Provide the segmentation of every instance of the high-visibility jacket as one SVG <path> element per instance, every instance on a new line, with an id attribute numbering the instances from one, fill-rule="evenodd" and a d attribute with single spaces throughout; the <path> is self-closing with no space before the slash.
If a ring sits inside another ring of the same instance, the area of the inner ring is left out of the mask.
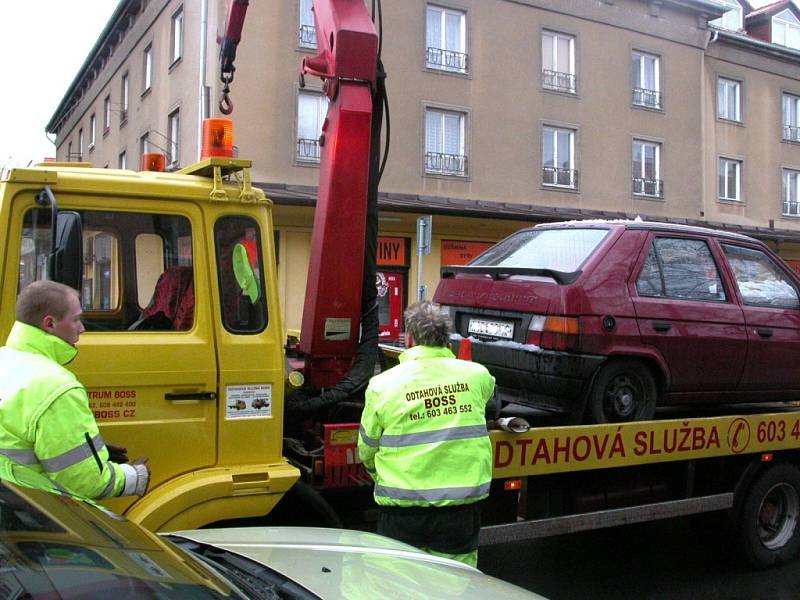
<path id="1" fill-rule="evenodd" d="M 360 458 L 375 481 L 374 498 L 379 505 L 412 506 L 444 506 L 472 503 L 488 496 L 492 472 L 492 450 L 485 419 L 486 404 L 494 393 L 494 379 L 482 365 L 457 359 L 447 347 L 415 346 L 400 354 L 400 364 L 372 378 L 367 388 L 358 444 Z"/>
<path id="2" fill-rule="evenodd" d="M 4 347 L 0 348 L 0 462 L 4 463 L 0 471 L 16 483 L 50 491 L 59 490 L 84 499 L 98 499 L 120 495 L 125 487 L 127 473 L 123 466 L 109 461 L 109 454 L 89 406 L 86 391 L 72 372 L 63 367 L 76 357 L 77 349 L 65 341 L 33 326 L 16 321 Z"/>

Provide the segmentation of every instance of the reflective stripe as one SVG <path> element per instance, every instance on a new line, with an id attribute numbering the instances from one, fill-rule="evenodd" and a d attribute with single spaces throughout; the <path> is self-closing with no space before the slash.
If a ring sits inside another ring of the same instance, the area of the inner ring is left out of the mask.
<path id="1" fill-rule="evenodd" d="M 448 500 L 461 500 L 480 497 L 489 493 L 491 481 L 478 486 L 444 488 L 420 490 L 411 490 L 384 486 L 377 484 L 375 486 L 375 495 L 400 500 L 432 502 Z"/>
<path id="2" fill-rule="evenodd" d="M 110 479 L 108 484 L 97 498 L 102 499 L 107 497 L 113 493 L 115 485 L 116 475 L 116 471 L 112 464 L 109 462 L 107 466 L 111 473 Z"/>
<path id="3" fill-rule="evenodd" d="M 48 459 L 39 459 L 46 472 L 58 472 L 75 465 L 90 457 L 93 457 L 92 449 L 87 442 L 59 455 Z M 103 438 L 99 434 L 93 437 L 91 441 L 95 444 L 95 448 L 98 452 L 104 445 Z"/>
<path id="4" fill-rule="evenodd" d="M 366 433 L 363 425 L 361 425 L 359 432 L 362 439 L 367 446 L 374 448 L 379 448 L 379 439 L 369 437 Z"/>
<path id="5" fill-rule="evenodd" d="M 488 437 L 488 432 L 484 423 L 480 425 L 474 425 L 442 429 L 416 433 L 388 435 L 383 435 L 380 439 L 380 445 L 384 447 L 403 447 L 421 444 L 425 444 L 456 440 Z"/>
<path id="6" fill-rule="evenodd" d="M 34 451 L 33 450 L 15 449 L 0 449 L 0 454 L 6 457 L 17 464 L 30 465 L 39 463 Z"/>

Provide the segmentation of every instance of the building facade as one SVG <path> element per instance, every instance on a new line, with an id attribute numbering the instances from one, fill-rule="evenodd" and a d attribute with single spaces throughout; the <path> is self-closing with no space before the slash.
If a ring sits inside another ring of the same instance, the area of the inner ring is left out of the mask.
<path id="1" fill-rule="evenodd" d="M 442 264 L 462 263 L 514 230 L 538 222 L 579 218 L 642 218 L 685 222 L 740 231 L 767 241 L 789 261 L 800 260 L 800 11 L 788 0 L 756 10 L 742 0 L 383 0 L 383 61 L 386 67 L 391 119 L 391 154 L 380 188 L 380 286 L 383 332 L 390 337 L 402 330 L 401 309 L 417 297 L 419 281 L 432 293 Z M 169 168 L 179 168 L 198 160 L 201 117 L 218 115 L 219 90 L 216 35 L 224 26 L 227 3 L 220 0 L 122 0 L 46 128 L 56 135 L 58 160 L 83 160 L 111 168 L 137 168 L 144 151 L 164 151 Z M 239 155 L 254 160 L 253 179 L 275 202 L 280 284 L 287 327 L 298 328 L 301 317 L 319 160 L 318 137 L 327 106 L 318 81 L 298 84 L 299 62 L 315 53 L 316 37 L 310 0 L 275 0 L 250 4 L 232 85 L 233 117 Z M 433 249 L 417 274 L 416 220 L 425 214 L 433 214 Z"/>

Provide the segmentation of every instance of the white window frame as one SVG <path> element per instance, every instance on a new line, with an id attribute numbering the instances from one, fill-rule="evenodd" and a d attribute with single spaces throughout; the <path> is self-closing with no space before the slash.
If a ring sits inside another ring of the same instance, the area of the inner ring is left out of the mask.
<path id="1" fill-rule="evenodd" d="M 544 29 L 542 33 L 542 86 L 546 89 L 576 94 L 575 46 L 575 36 Z M 568 71 L 564 72 L 557 69 L 560 57 L 558 47 L 559 40 L 566 40 L 568 44 Z M 545 45 L 550 45 L 552 60 L 550 65 L 545 64 Z"/>
<path id="2" fill-rule="evenodd" d="M 741 202 L 742 198 L 741 193 L 741 183 L 742 161 L 724 157 L 720 157 L 718 164 L 718 199 L 723 200 Z M 731 190 L 729 183 L 729 169 L 733 168 L 734 180 L 733 186 L 735 189 Z"/>
<path id="3" fill-rule="evenodd" d="M 298 44 L 300 48 L 317 49 L 317 42 L 315 24 L 312 8 L 312 0 L 299 0 L 298 4 L 299 8 L 299 14 L 298 19 L 299 23 L 298 32 Z"/>
<path id="4" fill-rule="evenodd" d="M 658 142 L 641 139 L 633 139 L 632 152 L 633 194 L 637 196 L 660 198 L 664 197 L 663 187 L 663 183 L 661 175 L 661 164 L 662 144 Z M 651 178 L 646 176 L 646 160 L 644 160 L 645 150 L 648 146 L 654 148 L 654 176 Z M 635 163 L 636 149 L 637 145 L 641 147 L 641 154 L 643 158 L 641 162 L 641 170 L 638 174 L 634 171 Z M 647 181 L 655 181 L 654 189 L 654 193 L 647 193 Z M 637 179 L 641 180 L 641 189 L 637 190 Z"/>
<path id="5" fill-rule="evenodd" d="M 318 140 L 321 134 L 321 129 L 327 114 L 328 106 L 328 97 L 321 93 L 307 90 L 300 90 L 298 94 L 297 105 L 296 133 L 295 138 L 296 141 L 294 155 L 297 162 L 304 164 L 318 164 L 320 161 L 321 150 L 318 143 Z M 312 115 L 317 121 L 318 125 L 315 137 L 301 137 L 301 122 L 304 118 L 303 111 L 305 106 L 309 106 L 311 99 L 316 103 L 316 115 Z"/>
<path id="6" fill-rule="evenodd" d="M 83 160 L 84 148 L 84 135 L 83 128 L 80 128 L 78 134 L 78 143 L 79 157 L 81 161 Z"/>
<path id="7" fill-rule="evenodd" d="M 183 4 L 172 14 L 171 20 L 170 39 L 170 66 L 180 60 L 182 56 L 184 32 L 184 17 Z"/>
<path id="8" fill-rule="evenodd" d="M 800 170 L 794 169 L 787 169 L 783 169 L 782 186 L 782 194 L 783 202 L 782 215 L 800 217 Z"/>
<path id="9" fill-rule="evenodd" d="M 121 169 L 127 169 L 127 156 L 126 151 L 122 150 L 118 155 L 118 167 Z"/>
<path id="10" fill-rule="evenodd" d="M 121 125 L 127 121 L 129 102 L 129 74 L 127 72 L 122 75 L 121 86 L 121 106 L 120 117 Z"/>
<path id="11" fill-rule="evenodd" d="M 89 136 L 89 144 L 88 148 L 91 152 L 94 149 L 96 141 L 96 116 L 93 112 L 90 117 Z"/>
<path id="12" fill-rule="evenodd" d="M 143 50 L 143 88 L 142 92 L 143 94 L 149 91 L 152 86 L 153 64 L 153 51 L 152 44 L 150 44 Z"/>
<path id="13" fill-rule="evenodd" d="M 795 142 L 800 142 L 800 95 L 788 93 L 782 93 L 782 139 Z"/>
<path id="14" fill-rule="evenodd" d="M 577 172 L 575 166 L 575 144 L 576 130 L 568 128 L 544 124 L 542 132 L 542 185 L 549 187 L 555 187 L 573 189 L 577 188 Z M 564 153 L 567 155 L 568 164 L 567 183 L 559 183 L 559 171 L 563 162 Z M 552 138 L 553 157 L 547 157 L 545 151 L 545 143 L 548 137 Z M 559 134 L 568 134 L 567 149 L 560 148 L 558 142 Z M 552 165 L 547 164 L 548 158 L 552 158 Z M 552 175 L 552 180 L 548 182 L 548 174 Z"/>
<path id="15" fill-rule="evenodd" d="M 111 122 L 111 98 L 108 94 L 104 99 L 104 106 L 103 110 L 104 118 L 104 134 L 110 130 Z"/>
<path id="16" fill-rule="evenodd" d="M 725 77 L 718 77 L 717 94 L 717 115 L 719 119 L 737 122 L 741 122 L 741 92 L 742 86 L 741 81 Z M 733 115 L 728 115 L 729 104 L 731 97 L 733 93 Z"/>
<path id="17" fill-rule="evenodd" d="M 638 59 L 638 70 L 639 86 L 636 85 L 636 80 L 632 81 L 633 92 L 632 97 L 634 105 L 655 109 L 661 109 L 663 106 L 663 99 L 661 96 L 661 57 L 657 55 L 641 51 L 635 50 L 632 53 L 632 76 L 633 74 L 633 65 Z M 653 69 L 653 89 L 643 87 L 643 82 L 647 73 L 647 66 L 652 59 Z M 648 103 L 647 99 L 652 95 L 653 101 Z"/>
<path id="18" fill-rule="evenodd" d="M 459 73 L 468 73 L 467 35 L 467 12 L 434 4 L 426 4 L 426 68 L 435 70 Z M 448 47 L 447 38 L 447 16 L 456 16 L 459 20 L 459 27 L 457 47 Z M 428 27 L 429 20 L 437 18 L 438 14 L 440 33 L 438 42 L 430 39 L 432 35 Z"/>
<path id="19" fill-rule="evenodd" d="M 722 17 L 709 22 L 709 24 L 718 28 L 734 31 L 739 31 L 743 29 L 743 10 L 741 5 L 735 0 L 719 0 L 717 2 L 727 8 Z"/>
<path id="20" fill-rule="evenodd" d="M 460 111 L 434 107 L 425 107 L 424 165 L 426 175 L 433 175 L 453 177 L 466 177 L 469 171 L 466 140 L 467 122 L 467 113 Z M 446 116 L 455 116 L 459 117 L 458 126 L 458 143 L 459 149 L 457 154 L 444 153 L 446 142 Z M 439 118 L 441 134 L 437 143 L 437 151 L 433 152 L 428 146 L 428 128 L 429 116 L 433 118 Z M 444 166 L 435 167 L 437 160 L 442 163 L 447 162 L 447 157 L 451 158 L 450 162 L 456 164 L 459 168 L 448 168 Z M 437 155 L 436 159 L 429 155 Z"/>
<path id="21" fill-rule="evenodd" d="M 169 164 L 169 168 L 174 169 L 180 164 L 180 109 L 177 108 L 168 114 L 168 125 L 167 129 L 168 135 Z"/>
<path id="22" fill-rule="evenodd" d="M 800 50 L 800 21 L 788 8 L 773 16 L 772 21 L 772 43 L 794 49 Z"/>

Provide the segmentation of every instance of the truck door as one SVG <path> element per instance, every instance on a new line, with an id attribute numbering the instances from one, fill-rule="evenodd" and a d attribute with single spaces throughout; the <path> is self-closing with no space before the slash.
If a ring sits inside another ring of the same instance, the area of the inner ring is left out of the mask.
<path id="1" fill-rule="evenodd" d="M 192 205 L 184 205 L 180 213 L 154 211 L 148 202 L 125 199 L 125 211 L 94 210 L 81 205 L 92 199 L 73 199 L 65 194 L 58 194 L 59 207 L 75 210 L 82 216 L 84 240 L 82 301 L 86 331 L 80 338 L 78 357 L 70 366 L 87 389 L 90 403 L 106 441 L 127 447 L 131 458 L 148 455 L 152 471 L 151 490 L 169 475 L 192 471 L 215 463 L 216 458 L 217 379 L 210 311 L 210 292 L 207 277 L 195 277 L 196 258 L 204 252 L 200 211 Z M 21 238 L 20 285 L 47 275 L 40 267 L 49 249 L 49 209 L 24 208 Z M 131 500 L 115 500 L 114 509 L 123 510 Z"/>

